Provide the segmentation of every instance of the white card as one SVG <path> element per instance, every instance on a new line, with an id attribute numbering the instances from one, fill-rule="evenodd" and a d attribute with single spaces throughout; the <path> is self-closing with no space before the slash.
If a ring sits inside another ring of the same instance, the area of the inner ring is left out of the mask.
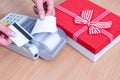
<path id="1" fill-rule="evenodd" d="M 17 23 L 13 23 L 15 24 L 8 26 L 10 29 L 16 33 L 16 36 L 14 37 L 9 36 L 10 39 L 19 47 L 20 47 L 27 43 L 32 39 L 33 39 L 33 36 L 29 33 L 23 28 L 19 25 Z"/>

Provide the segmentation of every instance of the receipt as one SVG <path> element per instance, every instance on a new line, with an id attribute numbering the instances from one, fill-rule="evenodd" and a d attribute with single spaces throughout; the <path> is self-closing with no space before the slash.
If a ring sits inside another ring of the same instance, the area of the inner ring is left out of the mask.
<path id="1" fill-rule="evenodd" d="M 52 16 L 46 16 L 44 20 L 37 19 L 36 23 L 31 33 L 32 35 L 38 33 L 47 32 L 54 33 L 58 31 L 57 27 L 56 26 L 56 17 Z"/>

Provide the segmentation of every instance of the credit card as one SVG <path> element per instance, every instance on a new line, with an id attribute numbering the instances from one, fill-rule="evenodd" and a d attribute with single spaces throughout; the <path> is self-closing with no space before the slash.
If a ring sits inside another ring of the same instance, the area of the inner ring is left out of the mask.
<path id="1" fill-rule="evenodd" d="M 19 47 L 20 47 L 27 43 L 34 38 L 33 37 L 33 36 L 25 30 L 22 26 L 17 23 L 15 23 L 9 26 L 8 27 L 17 34 L 15 35 L 17 36 L 11 37 L 13 36 L 9 36 L 10 39 Z"/>

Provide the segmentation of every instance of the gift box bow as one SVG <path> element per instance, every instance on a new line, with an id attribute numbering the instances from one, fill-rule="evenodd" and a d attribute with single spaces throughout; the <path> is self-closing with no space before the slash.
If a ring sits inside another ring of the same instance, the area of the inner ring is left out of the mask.
<path id="1" fill-rule="evenodd" d="M 89 28 L 89 34 L 100 34 L 101 32 L 100 28 L 110 28 L 112 24 L 112 21 L 106 22 L 92 22 L 90 21 L 92 17 L 93 13 L 93 10 L 83 10 L 81 16 L 75 16 L 74 18 L 74 22 L 77 24 L 86 24 Z"/>
<path id="2" fill-rule="evenodd" d="M 108 10 L 107 10 L 102 13 L 94 19 L 91 21 L 92 16 L 93 14 L 93 10 L 88 10 L 82 11 L 82 12 L 81 16 L 79 16 L 73 12 L 59 5 L 55 7 L 57 8 L 57 9 L 65 13 L 74 18 L 74 22 L 77 24 L 82 24 L 80 23 L 85 24 L 87 24 L 81 28 L 74 33 L 73 36 L 73 38 L 76 42 L 79 35 L 80 35 L 87 30 L 89 30 L 89 34 L 98 34 L 102 33 L 103 34 L 109 38 L 110 42 L 113 40 L 113 35 L 109 32 L 106 30 L 103 29 L 106 28 L 110 28 L 112 24 L 112 21 L 104 22 L 98 22 L 110 13 Z"/>

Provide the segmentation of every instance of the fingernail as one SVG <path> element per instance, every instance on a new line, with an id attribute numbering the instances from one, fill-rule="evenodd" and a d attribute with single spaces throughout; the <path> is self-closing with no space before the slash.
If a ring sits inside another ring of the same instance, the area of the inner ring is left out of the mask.
<path id="1" fill-rule="evenodd" d="M 44 20 L 42 19 L 44 19 L 44 15 L 40 15 L 40 19 Z"/>
<path id="2" fill-rule="evenodd" d="M 38 14 L 38 10 L 36 6 L 34 6 L 33 9 L 36 14 Z"/>
<path id="3" fill-rule="evenodd" d="M 18 35 L 16 33 L 12 31 L 12 33 L 11 31 L 8 35 L 12 37 L 16 37 Z"/>

